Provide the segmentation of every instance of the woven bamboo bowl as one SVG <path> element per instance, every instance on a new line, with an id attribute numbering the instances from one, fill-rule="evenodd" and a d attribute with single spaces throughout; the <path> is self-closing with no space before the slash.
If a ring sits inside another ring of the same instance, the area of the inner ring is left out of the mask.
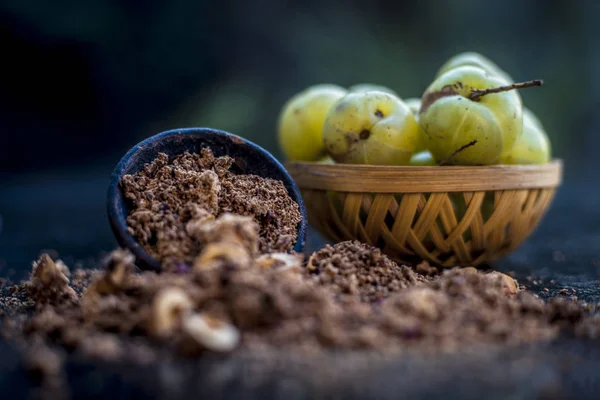
<path id="1" fill-rule="evenodd" d="M 354 239 L 380 247 L 384 252 L 397 261 L 405 263 L 414 263 L 424 260 L 441 267 L 474 266 L 499 259 L 519 246 L 535 229 L 551 203 L 562 177 L 562 161 L 556 160 L 546 165 L 444 166 L 383 166 L 307 163 L 293 162 L 285 165 L 301 190 L 305 202 L 310 223 L 329 239 L 335 242 Z"/>

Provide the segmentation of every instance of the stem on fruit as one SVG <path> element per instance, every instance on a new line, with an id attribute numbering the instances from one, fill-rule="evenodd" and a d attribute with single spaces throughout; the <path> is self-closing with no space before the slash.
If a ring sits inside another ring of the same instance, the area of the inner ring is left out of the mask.
<path id="1" fill-rule="evenodd" d="M 438 163 L 438 166 L 442 166 L 446 163 L 456 155 L 466 149 L 476 144 L 479 141 L 476 139 L 462 146 L 455 151 L 449 156 L 447 157 L 443 160 Z"/>
<path id="2" fill-rule="evenodd" d="M 532 80 L 498 87 L 486 89 L 478 90 L 480 89 L 472 89 L 469 99 L 473 101 L 479 101 L 480 98 L 488 94 L 494 93 L 498 93 L 512 90 L 526 88 L 536 86 L 541 86 L 544 82 L 541 80 Z"/>

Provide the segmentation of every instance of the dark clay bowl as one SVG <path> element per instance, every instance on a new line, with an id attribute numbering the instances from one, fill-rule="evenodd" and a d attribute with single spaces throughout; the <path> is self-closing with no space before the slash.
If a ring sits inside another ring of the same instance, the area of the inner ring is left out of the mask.
<path id="1" fill-rule="evenodd" d="M 294 251 L 302 252 L 306 238 L 307 222 L 305 206 L 299 191 L 294 181 L 285 169 L 269 152 L 257 145 L 238 136 L 223 131 L 207 128 L 186 128 L 166 131 L 151 137 L 134 146 L 119 162 L 112 174 L 108 191 L 108 216 L 111 227 L 120 246 L 128 249 L 136 256 L 136 265 L 142 269 L 161 271 L 160 263 L 148 254 L 128 231 L 126 221 L 129 211 L 129 205 L 124 196 L 119 184 L 123 175 L 135 173 L 142 169 L 144 165 L 154 160 L 160 151 L 171 157 L 181 154 L 186 151 L 197 153 L 204 147 L 211 148 L 216 157 L 227 155 L 236 159 L 231 171 L 238 173 L 252 174 L 282 181 L 292 199 L 298 203 L 303 220 L 298 224 L 298 236 Z"/>

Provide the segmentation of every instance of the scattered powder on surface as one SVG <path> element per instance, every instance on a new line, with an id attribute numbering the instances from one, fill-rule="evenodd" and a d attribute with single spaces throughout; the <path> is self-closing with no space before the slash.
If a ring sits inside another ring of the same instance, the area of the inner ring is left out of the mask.
<path id="1" fill-rule="evenodd" d="M 448 270 L 429 279 L 397 265 L 370 246 L 356 242 L 345 242 L 321 249 L 310 258 L 311 271 L 304 268 L 301 255 L 282 253 L 262 255 L 256 253 L 259 226 L 252 218 L 225 214 L 212 222 L 213 241 L 207 244 L 192 268 L 187 271 L 156 273 L 136 271 L 132 254 L 122 250 L 115 251 L 105 260 L 103 272 L 76 271 L 71 275 L 63 263 L 42 256 L 35 264 L 30 280 L 17 286 L 7 287 L 0 302 L 4 310 L 3 334 L 27 347 L 34 343 L 45 343 L 67 351 L 105 359 L 132 359 L 148 363 L 164 353 L 197 357 L 203 354 L 282 349 L 303 354 L 317 354 L 328 349 L 367 350 L 390 354 L 406 351 L 446 352 L 486 345 L 512 345 L 551 340 L 563 331 L 588 337 L 598 336 L 598 319 L 590 316 L 577 302 L 563 298 L 544 301 L 526 291 L 512 290 L 511 278 L 499 273 L 483 273 L 471 268 Z M 321 280 L 319 276 L 332 264 L 342 278 Z M 356 275 L 356 292 L 348 291 L 347 276 Z"/>

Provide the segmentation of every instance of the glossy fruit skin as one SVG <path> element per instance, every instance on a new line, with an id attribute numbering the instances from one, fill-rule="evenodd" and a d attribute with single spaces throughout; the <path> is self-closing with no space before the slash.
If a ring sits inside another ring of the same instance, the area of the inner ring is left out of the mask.
<path id="1" fill-rule="evenodd" d="M 329 84 L 321 84 L 310 87 L 295 95 L 286 102 L 281 111 L 278 120 L 278 143 L 286 159 L 294 161 L 316 161 L 326 155 L 322 137 L 322 129 L 327 113 L 332 105 L 348 92 L 340 86 Z"/>
<path id="2" fill-rule="evenodd" d="M 327 155 L 316 161 L 317 162 L 323 164 L 335 164 L 335 160 L 333 160 L 333 158 L 329 155 Z"/>
<path id="3" fill-rule="evenodd" d="M 387 87 L 380 85 L 368 83 L 361 83 L 352 86 L 348 88 L 348 92 L 362 93 L 370 91 L 378 91 L 388 93 L 398 97 L 398 94 L 393 90 Z"/>
<path id="4" fill-rule="evenodd" d="M 412 156 L 415 152 L 419 141 L 419 127 L 417 122 L 407 105 L 397 97 L 388 93 L 373 91 L 358 93 L 350 93 L 338 101 L 329 111 L 323 129 L 323 139 L 328 152 L 336 162 L 352 164 L 395 165 L 408 165 Z"/>
<path id="5" fill-rule="evenodd" d="M 504 164 L 545 164 L 549 162 L 551 158 L 551 145 L 548 137 L 539 119 L 528 109 L 524 109 L 523 116 L 523 133 L 516 142 L 508 154 L 504 155 L 500 161 Z"/>
<path id="6" fill-rule="evenodd" d="M 409 98 L 404 100 L 405 104 L 406 103 L 418 122 L 419 122 L 419 112 L 421 105 L 421 98 Z M 425 134 L 421 127 L 419 126 L 421 132 L 420 137 L 419 146 L 418 144 L 416 152 L 421 152 L 427 150 L 426 143 L 427 143 L 426 139 Z"/>
<path id="7" fill-rule="evenodd" d="M 434 158 L 430 152 L 426 150 L 418 152 L 411 157 L 409 165 L 414 166 L 435 166 L 436 162 Z"/>
<path id="8" fill-rule="evenodd" d="M 489 74 L 480 68 L 468 66 L 462 66 L 450 70 L 442 75 L 429 86 L 423 95 L 419 119 L 420 125 L 425 132 L 426 146 L 438 162 L 443 160 L 444 164 L 465 165 L 489 165 L 498 163 L 502 155 L 508 152 L 522 133 L 523 127 L 521 98 L 515 90 L 485 95 L 476 102 L 468 98 L 473 89 L 483 89 L 503 86 L 509 83 L 503 79 Z M 457 151 L 469 143 L 473 144 L 461 151 Z"/>
<path id="9" fill-rule="evenodd" d="M 452 69 L 462 66 L 471 66 L 478 67 L 489 73 L 500 77 L 510 83 L 514 82 L 511 76 L 508 74 L 492 61 L 486 57 L 476 52 L 464 52 L 456 55 L 447 60 L 437 72 L 436 77 L 437 78 Z"/>
<path id="10" fill-rule="evenodd" d="M 411 98 L 403 99 L 403 100 L 407 105 L 415 117 L 418 117 L 419 112 L 421 105 L 421 99 L 419 98 L 413 97 L 415 98 Z"/>
<path id="11" fill-rule="evenodd" d="M 523 119 L 525 123 L 526 118 L 530 123 L 543 129 L 543 126 L 540 119 L 529 109 L 527 107 L 523 107 Z"/>

